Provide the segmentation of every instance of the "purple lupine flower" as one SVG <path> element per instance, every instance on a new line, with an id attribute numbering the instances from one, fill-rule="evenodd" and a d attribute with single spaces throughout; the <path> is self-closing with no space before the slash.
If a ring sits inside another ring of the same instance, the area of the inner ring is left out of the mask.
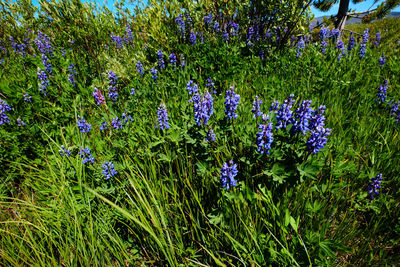
<path id="1" fill-rule="evenodd" d="M 94 88 L 93 95 L 96 105 L 98 105 L 99 107 L 100 104 L 105 105 L 105 99 L 100 90 L 96 88 Z"/>
<path id="2" fill-rule="evenodd" d="M 109 71 L 108 75 L 109 81 L 109 88 L 108 97 L 114 102 L 116 102 L 118 100 L 117 83 L 118 78 L 114 72 L 113 71 Z"/>
<path id="3" fill-rule="evenodd" d="M 104 170 L 102 172 L 107 180 L 114 176 L 118 173 L 115 169 L 115 168 L 114 164 L 110 161 L 110 162 L 105 161 L 105 162 L 102 166 L 102 167 Z"/>
<path id="4" fill-rule="evenodd" d="M 161 49 L 157 52 L 158 58 L 158 65 L 159 69 L 163 69 L 165 68 L 165 64 L 163 56 L 163 53 Z"/>
<path id="5" fill-rule="evenodd" d="M 220 24 L 216 21 L 215 22 L 213 26 L 213 30 L 217 33 L 219 33 Z"/>
<path id="6" fill-rule="evenodd" d="M 325 116 L 323 115 L 326 108 L 324 105 L 320 105 L 318 109 L 318 110 L 312 112 L 312 116 L 310 120 L 309 121 L 309 128 L 310 130 L 314 130 L 318 128 L 323 128 L 325 125 Z"/>
<path id="7" fill-rule="evenodd" d="M 75 68 L 73 64 L 70 64 L 68 67 L 69 73 L 70 73 L 68 77 L 68 79 L 72 85 L 76 85 L 75 77 L 76 73 L 76 72 Z"/>
<path id="8" fill-rule="evenodd" d="M 130 93 L 130 95 L 133 95 L 133 97 L 136 93 L 135 88 L 131 88 Z"/>
<path id="9" fill-rule="evenodd" d="M 52 56 L 53 54 L 53 49 L 52 45 L 48 36 L 39 31 L 38 30 L 37 37 L 34 41 L 42 55 L 43 54 L 44 54 Z"/>
<path id="10" fill-rule="evenodd" d="M 59 151 L 60 155 L 69 157 L 70 155 L 71 157 L 71 151 L 66 148 L 62 145 L 61 144 L 61 149 Z"/>
<path id="11" fill-rule="evenodd" d="M 2 125 L 8 123 L 9 125 L 10 121 L 7 115 L 7 112 L 11 111 L 12 109 L 4 100 L 0 99 L 0 125 Z"/>
<path id="12" fill-rule="evenodd" d="M 127 113 L 122 113 L 121 119 L 122 117 L 122 122 L 123 124 L 127 124 L 129 121 L 133 121 L 133 118 L 129 115 L 125 114 Z"/>
<path id="13" fill-rule="evenodd" d="M 301 57 L 302 53 L 301 51 L 304 50 L 305 46 L 305 41 L 304 43 L 303 37 L 300 37 L 300 39 L 297 44 L 297 52 L 296 56 L 297 58 Z"/>
<path id="14" fill-rule="evenodd" d="M 399 106 L 400 108 L 400 103 L 398 100 L 397 102 L 391 105 L 390 112 L 391 115 L 396 117 L 396 122 L 394 123 L 399 124 L 400 122 L 400 111 Z"/>
<path id="15" fill-rule="evenodd" d="M 192 80 L 188 80 L 190 81 L 187 84 L 187 89 L 189 94 L 192 95 L 198 92 L 199 88 L 198 88 L 197 84 L 195 84 Z"/>
<path id="16" fill-rule="evenodd" d="M 340 30 L 338 29 L 332 29 L 331 34 L 331 38 L 334 40 L 338 39 L 340 35 Z"/>
<path id="17" fill-rule="evenodd" d="M 208 77 L 207 79 L 206 88 L 207 86 L 209 90 L 213 92 L 213 94 L 216 94 L 217 93 L 214 88 L 214 84 L 215 85 L 211 78 L 212 77 Z"/>
<path id="18" fill-rule="evenodd" d="M 376 36 L 374 44 L 376 47 L 377 48 L 378 48 L 381 40 L 381 32 L 377 32 L 379 33 L 376 33 Z"/>
<path id="19" fill-rule="evenodd" d="M 275 111 L 277 120 L 276 129 L 285 128 L 285 130 L 288 125 L 288 124 L 292 122 L 293 112 L 291 109 L 295 100 L 293 99 L 294 95 L 292 94 L 291 94 L 288 99 L 285 100 L 281 105 L 278 111 Z"/>
<path id="20" fill-rule="evenodd" d="M 359 52 L 361 60 L 365 55 L 366 53 L 366 46 L 368 41 L 369 35 L 369 30 L 368 28 L 364 31 L 363 35 L 362 40 L 360 47 L 360 51 Z"/>
<path id="21" fill-rule="evenodd" d="M 45 67 L 45 71 L 46 69 L 47 73 L 51 74 L 52 72 L 52 67 L 50 62 L 47 56 L 45 55 L 47 54 L 42 54 L 41 57 L 43 64 Z"/>
<path id="22" fill-rule="evenodd" d="M 86 121 L 83 117 L 78 116 L 77 125 L 80 131 L 80 132 L 85 133 L 89 133 L 91 129 L 91 125 L 88 123 Z"/>
<path id="23" fill-rule="evenodd" d="M 227 164 L 226 161 L 223 165 L 221 169 L 221 178 L 222 187 L 226 188 L 228 191 L 230 188 L 231 187 L 235 187 L 237 182 L 235 179 L 238 173 L 237 166 L 237 164 L 236 163 L 235 165 L 231 159 Z"/>
<path id="24" fill-rule="evenodd" d="M 61 48 L 61 53 L 63 58 L 66 58 L 66 52 L 64 48 Z"/>
<path id="25" fill-rule="evenodd" d="M 379 58 L 379 67 L 382 68 L 386 61 L 386 57 L 382 54 L 382 57 Z"/>
<path id="26" fill-rule="evenodd" d="M 262 105 L 262 100 L 256 95 L 254 100 L 253 103 L 253 109 L 251 110 L 254 115 L 253 114 L 253 118 L 256 118 L 262 116 L 263 114 L 260 109 L 261 103 Z"/>
<path id="27" fill-rule="evenodd" d="M 252 26 L 250 26 L 248 30 L 247 44 L 248 46 L 252 46 L 253 45 L 252 41 L 254 33 L 255 33 L 254 31 L 254 27 Z"/>
<path id="28" fill-rule="evenodd" d="M 138 61 L 136 65 L 137 71 L 139 74 L 143 76 L 144 74 L 143 66 L 141 62 L 142 61 Z"/>
<path id="29" fill-rule="evenodd" d="M 154 67 L 151 69 L 152 79 L 153 79 L 155 83 L 157 83 L 158 73 L 157 69 Z"/>
<path id="30" fill-rule="evenodd" d="M 45 96 L 49 93 L 46 90 L 50 83 L 48 79 L 48 77 L 45 71 L 38 71 L 37 75 L 40 82 L 39 87 L 40 92 L 44 94 Z"/>
<path id="31" fill-rule="evenodd" d="M 24 126 L 27 124 L 20 118 L 18 118 L 17 121 L 17 125 L 20 127 Z"/>
<path id="32" fill-rule="evenodd" d="M 319 35 L 321 39 L 321 52 L 325 54 L 326 52 L 326 48 L 328 44 L 327 43 L 326 39 L 327 39 L 330 32 L 328 28 L 321 28 L 319 34 Z"/>
<path id="33" fill-rule="evenodd" d="M 192 97 L 194 108 L 194 116 L 196 124 L 200 126 L 203 122 L 206 126 L 210 117 L 213 113 L 213 98 L 211 94 L 206 90 L 205 94 L 203 95 L 199 94 L 198 92 L 194 93 Z"/>
<path id="34" fill-rule="evenodd" d="M 304 135 L 308 134 L 305 132 L 310 131 L 310 125 L 309 121 L 311 120 L 313 113 L 311 106 L 312 101 L 310 100 L 304 100 L 300 106 L 296 109 L 293 122 L 293 127 L 292 125 L 291 132 L 294 134 L 300 132 Z"/>
<path id="35" fill-rule="evenodd" d="M 341 57 L 346 54 L 347 54 L 347 50 L 345 46 L 344 45 L 343 41 L 340 39 L 339 38 L 336 44 L 336 49 L 338 49 L 339 50 L 338 61 L 340 61 Z"/>
<path id="36" fill-rule="evenodd" d="M 25 102 L 31 103 L 32 101 L 32 97 L 27 93 L 25 93 L 24 96 L 24 101 L 27 101 Z"/>
<path id="37" fill-rule="evenodd" d="M 276 114 L 278 110 L 280 105 L 279 101 L 273 101 L 273 103 L 272 103 L 270 108 L 269 109 L 270 112 L 274 111 Z"/>
<path id="38" fill-rule="evenodd" d="M 210 13 L 204 17 L 204 21 L 206 29 L 208 29 L 211 25 L 213 21 L 213 17 L 212 13 Z"/>
<path id="39" fill-rule="evenodd" d="M 381 189 L 382 175 L 380 172 L 376 177 L 373 177 L 372 176 L 371 181 L 367 188 L 368 190 L 369 195 L 370 193 L 370 198 L 371 200 L 374 199 L 374 195 L 379 195 L 379 194 L 378 190 Z"/>
<path id="40" fill-rule="evenodd" d="M 388 80 L 386 79 L 383 84 L 380 85 L 379 88 L 377 95 L 377 98 L 379 98 L 375 101 L 378 101 L 380 103 L 384 103 L 385 100 L 387 96 L 388 82 Z"/>
<path id="41" fill-rule="evenodd" d="M 110 35 L 112 43 L 116 45 L 117 49 L 122 49 L 123 47 L 123 39 L 119 36 L 111 34 L 111 37 Z"/>
<path id="42" fill-rule="evenodd" d="M 182 37 L 184 38 L 186 34 L 186 26 L 184 21 L 183 16 L 181 13 L 175 20 L 176 24 L 177 22 L 178 29 L 180 32 Z"/>
<path id="43" fill-rule="evenodd" d="M 177 59 L 175 54 L 173 53 L 172 52 L 169 56 L 170 63 L 173 68 L 175 68 Z"/>
<path id="44" fill-rule="evenodd" d="M 122 124 L 121 119 L 120 121 L 118 117 L 115 118 L 114 117 L 111 123 L 111 126 L 115 129 L 117 130 L 122 129 Z"/>
<path id="45" fill-rule="evenodd" d="M 189 38 L 189 41 L 192 46 L 196 44 L 197 32 L 191 31 Z"/>
<path id="46" fill-rule="evenodd" d="M 82 147 L 79 153 L 80 157 L 81 155 L 82 163 L 85 164 L 88 162 L 91 162 L 93 165 L 94 161 L 94 158 L 91 153 L 89 148 L 87 146 L 84 150 Z"/>
<path id="47" fill-rule="evenodd" d="M 271 145 L 273 141 L 273 132 L 272 134 L 273 123 L 271 122 L 267 124 L 259 124 L 258 127 L 261 130 L 256 134 L 257 138 L 256 145 L 257 143 L 257 152 L 263 154 L 265 153 L 269 155 L 269 150 L 271 149 Z M 268 116 L 266 119 L 268 120 Z"/>
<path id="48" fill-rule="evenodd" d="M 226 91 L 225 100 L 225 108 L 226 119 L 233 119 L 238 117 L 237 113 L 236 112 L 240 99 L 240 95 L 235 93 L 234 91 L 234 87 L 232 86 L 231 85 L 230 90 Z"/>
<path id="49" fill-rule="evenodd" d="M 210 128 L 207 134 L 206 140 L 209 142 L 215 142 L 216 140 L 216 136 L 213 130 L 213 129 Z"/>
<path id="50" fill-rule="evenodd" d="M 169 124 L 168 113 L 166 107 L 166 105 L 162 102 L 159 107 L 157 111 L 158 123 L 158 127 L 162 130 L 167 129 L 169 128 Z"/>
<path id="51" fill-rule="evenodd" d="M 352 51 L 352 50 L 355 46 L 355 37 L 351 35 L 349 39 L 348 46 L 348 51 Z"/>
<path id="52" fill-rule="evenodd" d="M 184 55 L 181 55 L 181 60 L 180 67 L 183 67 L 181 68 L 185 67 L 185 59 Z"/>
<path id="53" fill-rule="evenodd" d="M 102 122 L 99 128 L 101 130 L 99 131 L 103 131 L 107 129 L 108 129 L 107 126 L 108 125 L 107 122 Z"/>
<path id="54" fill-rule="evenodd" d="M 314 154 L 315 154 L 319 152 L 327 143 L 327 136 L 329 136 L 331 131 L 331 129 L 322 127 L 318 127 L 312 131 L 311 134 L 306 143 L 308 152 Z"/>
<path id="55" fill-rule="evenodd" d="M 132 44 L 134 40 L 131 28 L 129 24 L 127 24 L 126 27 L 126 35 L 128 40 L 129 40 Z"/>

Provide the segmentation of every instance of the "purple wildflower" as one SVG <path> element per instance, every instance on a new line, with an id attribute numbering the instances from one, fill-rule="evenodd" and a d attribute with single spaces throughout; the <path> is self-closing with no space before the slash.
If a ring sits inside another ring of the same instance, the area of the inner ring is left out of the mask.
<path id="1" fill-rule="evenodd" d="M 32 101 L 32 97 L 27 93 L 25 93 L 24 96 L 24 101 L 27 101 L 25 102 L 31 103 Z"/>
<path id="2" fill-rule="evenodd" d="M 216 136 L 213 130 L 214 129 L 209 129 L 208 133 L 207 134 L 206 140 L 209 142 L 215 142 L 216 140 Z"/>
<path id="3" fill-rule="evenodd" d="M 303 37 L 300 37 L 300 39 L 297 44 L 297 52 L 296 56 L 297 58 L 301 57 L 302 53 L 301 51 L 304 50 L 305 46 L 305 41 L 304 43 Z"/>
<path id="4" fill-rule="evenodd" d="M 311 107 L 310 108 L 312 101 L 310 100 L 304 100 L 301 105 L 301 106 L 296 109 L 292 129 L 291 127 L 291 132 L 294 134 L 300 132 L 304 135 L 306 135 L 306 132 L 310 130 L 310 125 L 309 121 L 311 120 L 313 113 L 313 111 Z"/>
<path id="5" fill-rule="evenodd" d="M 20 127 L 24 126 L 27 124 L 20 118 L 18 118 L 17 121 L 17 125 Z"/>
<path id="6" fill-rule="evenodd" d="M 369 186 L 367 187 L 369 191 L 367 192 L 370 194 L 370 198 L 371 200 L 374 199 L 374 195 L 379 195 L 378 189 L 381 189 L 382 175 L 381 173 L 376 176 L 377 177 L 372 177 Z"/>
<path id="7" fill-rule="evenodd" d="M 169 56 L 170 63 L 173 68 L 175 68 L 177 59 L 175 54 L 173 53 L 172 52 Z"/>
<path id="8" fill-rule="evenodd" d="M 226 119 L 233 119 L 238 117 L 237 113 L 236 112 L 240 99 L 240 95 L 235 93 L 234 91 L 234 87 L 232 86 L 231 85 L 230 90 L 226 91 L 225 102 L 225 108 Z"/>
<path id="9" fill-rule="evenodd" d="M 60 155 L 69 157 L 71 155 L 71 151 L 66 148 L 62 145 L 61 144 L 61 149 L 59 151 Z"/>
<path id="10" fill-rule="evenodd" d="M 144 74 L 143 66 L 141 62 L 142 61 L 138 61 L 136 65 L 137 71 L 139 74 L 143 76 Z"/>
<path id="11" fill-rule="evenodd" d="M 254 100 L 253 103 L 253 109 L 251 110 L 254 115 L 253 114 L 253 118 L 256 118 L 262 116 L 263 113 L 261 112 L 260 107 L 262 103 L 262 100 L 256 95 Z"/>
<path id="12" fill-rule="evenodd" d="M 163 51 L 162 53 L 161 49 L 157 52 L 158 58 L 158 65 L 159 69 L 164 69 L 165 67 L 165 66 L 163 55 Z"/>
<path id="13" fill-rule="evenodd" d="M 115 168 L 114 164 L 110 161 L 110 162 L 105 161 L 105 162 L 102 166 L 102 167 L 104 170 L 102 172 L 107 180 L 114 176 L 118 173 L 115 169 Z"/>
<path id="14" fill-rule="evenodd" d="M 93 95 L 93 96 L 95 100 L 96 105 L 100 106 L 99 105 L 101 104 L 104 105 L 105 103 L 105 99 L 100 90 L 96 88 L 94 88 Z"/>
<path id="15" fill-rule="evenodd" d="M 277 117 L 276 115 L 277 120 L 276 129 L 285 128 L 285 129 L 292 120 L 293 115 L 293 111 L 291 109 L 295 100 L 293 99 L 294 95 L 292 94 L 291 94 L 288 99 L 285 100 L 281 105 L 279 110 L 274 112 L 277 113 Z"/>
<path id="16" fill-rule="evenodd" d="M 361 60 L 365 55 L 366 53 L 366 45 L 368 41 L 369 35 L 369 30 L 368 28 L 364 31 L 363 35 L 362 40 L 360 47 L 360 51 L 359 52 Z"/>
<path id="17" fill-rule="evenodd" d="M 234 164 L 232 160 L 231 160 L 227 163 L 225 162 L 222 167 L 221 170 L 221 179 L 222 187 L 226 188 L 228 191 L 230 188 L 231 187 L 235 187 L 237 182 L 235 179 L 238 173 L 237 166 L 237 164 Z"/>
<path id="18" fill-rule="evenodd" d="M 166 107 L 164 103 L 161 103 L 157 111 L 158 123 L 159 123 L 158 125 L 161 130 L 167 129 L 169 128 L 169 124 L 168 113 Z"/>
<path id="19" fill-rule="evenodd" d="M 382 57 L 379 58 L 379 67 L 382 68 L 386 61 L 386 57 L 382 54 Z"/>
<path id="20" fill-rule="evenodd" d="M 380 102 L 378 103 L 383 103 L 385 100 L 387 96 L 388 82 L 388 80 L 386 79 L 383 84 L 380 85 L 379 88 L 377 95 L 377 99 L 378 98 L 376 101 Z"/>
<path id="21" fill-rule="evenodd" d="M 121 119 L 120 121 L 118 117 L 115 118 L 114 117 L 111 123 L 111 126 L 115 129 L 117 130 L 122 129 L 122 124 Z"/>
<path id="22" fill-rule="evenodd" d="M 99 128 L 101 130 L 99 131 L 103 131 L 107 129 L 108 129 L 107 126 L 107 122 L 102 122 Z"/>
<path id="23" fill-rule="evenodd" d="M 266 153 L 267 154 L 269 155 L 269 150 L 271 149 L 271 145 L 273 141 L 273 132 L 272 134 L 273 123 L 271 122 L 267 124 L 259 124 L 258 128 L 261 130 L 256 134 L 257 138 L 256 145 L 257 143 L 257 151 L 262 154 Z"/>
<path id="24" fill-rule="evenodd" d="M 155 83 L 157 83 L 158 73 L 157 69 L 153 67 L 151 70 L 152 78 L 153 79 Z"/>
<path id="25" fill-rule="evenodd" d="M 376 36 L 374 44 L 376 47 L 377 48 L 378 48 L 381 40 L 381 32 L 377 32 L 379 33 L 376 33 Z"/>
<path id="26" fill-rule="evenodd" d="M 80 131 L 80 132 L 85 133 L 89 133 L 91 129 L 91 125 L 85 121 L 86 120 L 82 117 L 78 116 L 77 125 Z"/>
<path id="27" fill-rule="evenodd" d="M 82 147 L 79 153 L 80 156 L 81 154 L 82 163 L 85 164 L 88 162 L 94 163 L 94 158 L 91 153 L 89 148 L 87 146 L 84 150 Z"/>
<path id="28" fill-rule="evenodd" d="M 75 77 L 76 73 L 76 72 L 75 68 L 73 64 L 70 64 L 68 67 L 69 73 L 70 73 L 68 77 L 68 79 L 72 85 L 76 85 Z"/>
<path id="29" fill-rule="evenodd" d="M 190 43 L 192 46 L 196 44 L 197 32 L 191 31 L 189 38 Z"/>
<path id="30" fill-rule="evenodd" d="M 44 94 L 45 96 L 49 93 L 46 90 L 50 83 L 48 79 L 48 77 L 45 71 L 38 71 L 37 75 L 40 82 L 39 87 L 40 92 Z"/>
<path id="31" fill-rule="evenodd" d="M 331 129 L 322 127 L 318 127 L 312 131 L 311 134 L 306 143 L 308 152 L 314 154 L 315 154 L 319 152 L 327 143 L 327 136 L 329 136 L 331 131 Z"/>

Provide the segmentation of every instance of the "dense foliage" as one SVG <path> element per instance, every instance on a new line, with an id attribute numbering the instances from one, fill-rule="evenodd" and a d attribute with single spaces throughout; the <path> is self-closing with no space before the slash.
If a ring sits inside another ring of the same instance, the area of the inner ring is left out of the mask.
<path id="1" fill-rule="evenodd" d="M 76 1 L 43 2 L 38 16 L 27 0 L 7 6 L 1 17 L 5 24 L 0 47 L 0 169 L 2 180 L 0 187 L 0 263 L 4 265 L 202 265 L 370 265 L 397 264 L 400 238 L 398 174 L 400 170 L 399 124 L 400 120 L 399 70 L 400 40 L 398 19 L 380 21 L 357 32 L 317 29 L 310 33 L 304 30 L 307 2 L 289 1 L 288 7 L 277 5 L 275 10 L 291 7 L 287 20 L 279 16 L 269 24 L 245 20 L 250 12 L 264 13 L 242 3 L 235 9 L 222 1 L 207 3 L 149 1 L 150 5 L 131 14 L 120 6 L 115 13 Z M 8 15 L 21 13 L 18 24 Z M 260 8 L 267 16 L 274 6 Z"/>

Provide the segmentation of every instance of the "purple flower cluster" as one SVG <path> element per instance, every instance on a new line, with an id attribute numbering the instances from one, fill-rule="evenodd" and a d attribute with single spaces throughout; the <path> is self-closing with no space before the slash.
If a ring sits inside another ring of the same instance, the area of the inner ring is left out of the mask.
<path id="1" fill-rule="evenodd" d="M 366 46 L 368 42 L 369 34 L 369 30 L 368 28 L 364 31 L 363 35 L 362 40 L 360 47 L 359 54 L 361 59 L 365 56 L 366 52 Z"/>
<path id="2" fill-rule="evenodd" d="M 6 123 L 10 124 L 10 121 L 8 117 L 7 112 L 11 111 L 12 109 L 4 100 L 0 99 L 0 125 L 2 125 Z"/>
<path id="3" fill-rule="evenodd" d="M 344 45 L 343 41 L 340 39 L 339 38 L 336 44 L 336 48 L 339 50 L 338 61 L 340 61 L 340 59 L 341 59 L 343 55 L 347 54 L 347 49 Z"/>
<path id="4" fill-rule="evenodd" d="M 301 57 L 302 53 L 301 51 L 304 50 L 305 46 L 305 41 L 304 43 L 303 37 L 300 37 L 300 39 L 297 43 L 297 52 L 296 56 L 297 58 Z"/>
<path id="5" fill-rule="evenodd" d="M 399 124 L 400 122 L 400 107 L 399 109 L 400 103 L 398 101 L 392 105 L 390 111 L 391 115 L 396 117 L 396 124 Z"/>
<path id="6" fill-rule="evenodd" d="M 53 48 L 49 37 L 41 32 L 39 31 L 38 30 L 37 37 L 34 41 L 36 44 L 41 54 L 51 55 L 52 57 L 53 53 Z"/>
<path id="7" fill-rule="evenodd" d="M 205 28 L 208 29 L 210 28 L 213 22 L 213 17 L 212 13 L 207 14 L 204 18 Z"/>
<path id="8" fill-rule="evenodd" d="M 222 187 L 226 188 L 228 191 L 230 188 L 231 187 L 235 187 L 237 182 L 235 179 L 238 173 L 237 166 L 237 164 L 234 164 L 232 160 L 231 160 L 227 163 L 225 162 L 222 167 L 221 170 L 221 179 Z"/>
<path id="9" fill-rule="evenodd" d="M 38 71 L 37 76 L 38 74 L 38 80 L 40 81 L 39 88 L 40 92 L 44 94 L 46 96 L 48 93 L 46 89 L 50 84 L 48 77 L 45 71 Z"/>
<path id="10" fill-rule="evenodd" d="M 216 136 L 213 130 L 214 129 L 209 129 L 208 133 L 207 134 L 206 140 L 209 142 L 215 142 L 216 140 Z"/>
<path id="11" fill-rule="evenodd" d="M 137 71 L 139 74 L 143 76 L 144 74 L 143 66 L 141 62 L 142 61 L 138 61 L 136 65 Z"/>
<path id="12" fill-rule="evenodd" d="M 69 157 L 70 155 L 71 157 L 71 151 L 66 148 L 62 145 L 61 144 L 61 149 L 59 151 L 60 155 Z"/>
<path id="13" fill-rule="evenodd" d="M 158 73 L 157 69 L 154 67 L 153 67 L 150 72 L 151 72 L 152 76 L 152 80 L 153 79 L 155 83 L 157 83 Z"/>
<path id="14" fill-rule="evenodd" d="M 386 57 L 382 54 L 382 57 L 379 58 L 379 67 L 382 68 L 386 61 Z"/>
<path id="15" fill-rule="evenodd" d="M 99 131 L 103 131 L 107 129 L 108 129 L 107 126 L 108 125 L 107 122 L 102 122 L 99 128 L 101 130 Z"/>
<path id="16" fill-rule="evenodd" d="M 217 93 L 214 88 L 215 85 L 211 78 L 212 77 L 208 77 L 207 79 L 206 88 L 207 86 L 209 90 L 213 92 L 213 94 L 216 94 Z"/>
<path id="17" fill-rule="evenodd" d="M 104 170 L 102 172 L 107 180 L 114 176 L 118 173 L 115 169 L 115 168 L 114 164 L 110 161 L 110 162 L 105 161 L 105 162 L 102 166 L 102 167 Z"/>
<path id="18" fill-rule="evenodd" d="M 88 123 L 86 121 L 83 117 L 78 116 L 77 125 L 80 131 L 80 132 L 85 133 L 89 133 L 91 129 L 91 125 Z"/>
<path id="19" fill-rule="evenodd" d="M 233 119 L 238 117 L 237 113 L 236 112 L 240 99 L 240 95 L 235 93 L 233 85 L 232 87 L 231 85 L 230 90 L 226 91 L 225 100 L 225 109 L 226 119 Z"/>
<path id="20" fill-rule="evenodd" d="M 82 147 L 79 153 L 80 157 L 81 155 L 82 163 L 85 164 L 88 162 L 91 162 L 93 165 L 94 161 L 94 158 L 91 153 L 89 148 L 87 146 L 84 150 Z"/>
<path id="21" fill-rule="evenodd" d="M 161 49 L 157 52 L 158 60 L 158 65 L 159 69 L 164 69 L 165 67 L 165 65 L 163 53 Z"/>
<path id="22" fill-rule="evenodd" d="M 100 90 L 96 88 L 94 88 L 93 95 L 96 105 L 98 105 L 99 107 L 100 104 L 105 105 L 105 99 Z"/>
<path id="23" fill-rule="evenodd" d="M 162 130 L 167 129 L 169 128 L 169 124 L 168 113 L 166 107 L 164 103 L 161 103 L 157 111 L 158 123 L 158 127 Z"/>
<path id="24" fill-rule="evenodd" d="M 109 88 L 108 97 L 114 102 L 116 102 L 118 99 L 117 84 L 117 80 L 118 78 L 114 72 L 110 70 L 108 74 L 109 82 Z"/>
<path id="25" fill-rule="evenodd" d="M 193 94 L 192 99 L 194 107 L 194 118 L 197 125 L 199 126 L 202 124 L 207 125 L 208 121 L 213 113 L 213 98 L 211 94 L 206 90 L 204 94 L 205 95 L 202 95 L 197 92 Z"/>
<path id="26" fill-rule="evenodd" d="M 326 49 L 327 45 L 328 45 L 326 40 L 329 36 L 330 32 L 329 28 L 321 28 L 319 34 L 319 36 L 321 40 L 321 52 L 325 54 L 326 53 Z"/>
<path id="27" fill-rule="evenodd" d="M 257 138 L 256 145 L 257 143 L 257 151 L 262 154 L 266 153 L 267 154 L 269 155 L 269 150 L 271 149 L 271 145 L 273 141 L 273 135 L 272 131 L 273 127 L 273 123 L 271 122 L 267 124 L 259 124 L 258 127 L 261 130 L 256 134 Z"/>
<path id="28" fill-rule="evenodd" d="M 372 176 L 371 181 L 367 188 L 368 188 L 368 193 L 370 194 L 370 198 L 371 200 L 374 199 L 374 195 L 379 195 L 379 194 L 378 190 L 381 189 L 382 175 L 381 173 L 376 176 L 377 177 L 373 177 Z"/>
<path id="29" fill-rule="evenodd" d="M 182 14 L 180 14 L 175 20 L 175 21 L 177 24 L 178 29 L 181 34 L 182 37 L 185 38 L 186 32 L 186 25 Z"/>
<path id="30" fill-rule="evenodd" d="M 295 95 L 291 94 L 288 99 L 285 100 L 280 106 L 279 110 L 275 110 L 277 121 L 276 125 L 276 129 L 285 128 L 285 130 L 287 126 L 290 122 L 291 123 L 293 115 L 293 111 L 291 110 L 295 101 L 293 98 L 294 96 Z"/>
<path id="31" fill-rule="evenodd" d="M 113 118 L 111 124 L 112 127 L 117 130 L 122 129 L 122 121 L 118 119 L 120 118 L 117 117 L 115 118 Z"/>
<path id="32" fill-rule="evenodd" d="M 331 129 L 322 127 L 317 127 L 319 128 L 315 128 L 311 133 L 311 135 L 309 138 L 306 143 L 307 147 L 307 149 L 310 153 L 315 154 L 319 152 L 327 143 L 327 136 L 329 136 L 331 131 Z"/>
<path id="33" fill-rule="evenodd" d="M 189 80 L 187 84 L 187 90 L 190 95 L 193 95 L 197 93 L 199 89 L 197 85 L 198 84 L 196 84 L 191 80 Z M 189 102 L 191 102 L 190 100 Z"/>
<path id="34" fill-rule="evenodd" d="M 355 46 L 355 38 L 352 34 L 349 39 L 348 46 L 347 48 L 349 52 L 351 52 Z"/>
<path id="35" fill-rule="evenodd" d="M 127 40 L 131 43 L 133 43 L 134 39 L 131 28 L 129 24 L 127 24 L 126 27 L 126 36 Z"/>
<path id="36" fill-rule="evenodd" d="M 380 85 L 378 91 L 377 96 L 377 100 L 375 100 L 382 104 L 385 100 L 387 96 L 388 82 L 388 80 L 386 79 L 383 84 Z"/>
<path id="37" fill-rule="evenodd" d="M 123 40 L 120 36 L 111 34 L 111 43 L 115 45 L 118 49 L 122 49 L 124 44 L 123 45 Z"/>
<path id="38" fill-rule="evenodd" d="M 175 68 L 177 60 L 176 55 L 173 53 L 172 52 L 169 56 L 169 60 L 172 67 Z"/>
<path id="39" fill-rule="evenodd" d="M 304 135 L 306 135 L 309 130 L 310 132 L 310 120 L 312 119 L 313 111 L 311 107 L 312 100 L 303 100 L 300 106 L 296 109 L 293 122 L 293 127 L 292 125 L 291 132 L 294 134 L 300 132 Z"/>
<path id="40" fill-rule="evenodd" d="M 256 95 L 254 100 L 253 103 L 253 109 L 251 110 L 254 115 L 253 114 L 253 118 L 255 118 L 259 117 L 263 115 L 262 111 L 260 109 L 261 103 L 262 105 L 262 100 Z"/>
<path id="41" fill-rule="evenodd" d="M 381 32 L 377 32 L 379 33 L 376 33 L 376 36 L 374 44 L 376 47 L 377 48 L 378 48 L 381 40 Z"/>
<path id="42" fill-rule="evenodd" d="M 68 66 L 69 74 L 68 78 L 69 82 L 73 85 L 76 85 L 75 77 L 76 73 L 76 71 L 74 66 L 72 63 Z"/>
<path id="43" fill-rule="evenodd" d="M 189 41 L 192 46 L 196 44 L 197 34 L 197 32 L 191 31 L 189 37 Z"/>

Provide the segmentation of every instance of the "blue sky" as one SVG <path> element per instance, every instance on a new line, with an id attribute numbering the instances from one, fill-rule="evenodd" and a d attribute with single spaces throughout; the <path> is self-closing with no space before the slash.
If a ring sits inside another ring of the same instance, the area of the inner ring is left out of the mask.
<path id="1" fill-rule="evenodd" d="M 357 4 L 353 4 L 351 0 L 350 3 L 350 9 L 354 9 L 359 12 L 364 11 L 371 9 L 376 8 L 377 4 L 373 6 L 374 0 L 367 0 Z M 326 16 L 334 15 L 338 12 L 339 3 L 337 3 L 327 12 L 322 12 L 313 7 L 311 8 L 313 13 L 315 17 Z M 104 2 L 108 8 L 112 11 L 114 11 L 114 1 L 112 0 L 105 1 L 101 0 L 91 0 L 101 6 L 102 6 Z M 32 0 L 34 5 L 38 5 L 39 0 Z M 400 6 L 396 8 L 392 11 L 396 11 L 400 12 Z M 134 4 L 126 4 L 126 6 L 133 7 L 136 5 Z M 147 3 L 147 0 L 141 0 L 141 2 Z M 89 2 L 89 0 L 81 0 L 84 2 Z M 378 4 L 383 2 L 382 0 L 377 2 L 379 3 Z"/>
<path id="2" fill-rule="evenodd" d="M 373 5 L 374 1 L 375 0 L 367 0 L 365 1 L 357 4 L 353 4 L 351 0 L 350 3 L 350 9 L 355 10 L 358 12 L 367 11 L 367 10 L 376 8 L 378 4 L 379 4 L 383 2 L 384 1 L 379 1 L 377 5 Z M 339 7 L 339 3 L 337 3 L 327 12 L 322 12 L 313 7 L 312 8 L 312 12 L 314 13 L 315 17 L 328 16 L 332 15 L 336 15 L 337 12 Z M 400 7 L 396 7 L 393 11 L 400 11 Z"/>

